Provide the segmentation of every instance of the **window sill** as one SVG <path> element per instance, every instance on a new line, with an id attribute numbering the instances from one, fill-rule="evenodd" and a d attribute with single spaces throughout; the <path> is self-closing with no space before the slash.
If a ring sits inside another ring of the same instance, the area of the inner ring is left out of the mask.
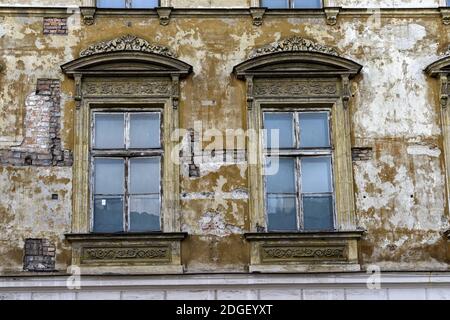
<path id="1" fill-rule="evenodd" d="M 144 233 L 128 234 L 123 233 L 119 234 L 66 234 L 65 237 L 72 245 L 72 266 L 78 266 L 81 270 L 81 274 L 102 274 L 106 273 L 113 274 L 176 274 L 183 273 L 183 268 L 181 264 L 181 242 L 187 237 L 186 233 Z"/>
<path id="2" fill-rule="evenodd" d="M 364 231 L 339 231 L 334 232 L 316 232 L 294 233 L 249 233 L 244 235 L 245 239 L 251 243 L 251 257 L 250 272 L 279 273 L 318 272 L 356 272 L 361 270 L 358 260 L 358 243 Z"/>

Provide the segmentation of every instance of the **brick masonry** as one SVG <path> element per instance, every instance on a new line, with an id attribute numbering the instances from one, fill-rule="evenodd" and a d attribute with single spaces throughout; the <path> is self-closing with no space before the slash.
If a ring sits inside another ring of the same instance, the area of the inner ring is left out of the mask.
<path id="1" fill-rule="evenodd" d="M 66 18 L 45 17 L 43 23 L 43 33 L 47 35 L 66 35 L 68 34 L 67 23 L 67 18 Z"/>
<path id="2" fill-rule="evenodd" d="M 47 239 L 25 239 L 24 258 L 24 270 L 29 271 L 44 271 L 46 272 L 55 270 L 55 261 L 56 249 L 54 245 L 50 243 Z"/>
<path id="3" fill-rule="evenodd" d="M 353 161 L 368 161 L 373 159 L 373 149 L 370 147 L 355 147 L 357 148 L 352 148 L 352 157 Z"/>
<path id="4" fill-rule="evenodd" d="M 60 134 L 61 127 L 60 84 L 60 80 L 50 79 L 39 79 L 37 83 L 36 92 L 28 97 L 26 104 L 26 113 L 24 122 L 25 126 L 24 140 L 21 146 L 12 148 L 9 150 L 0 151 L 0 164 L 4 165 L 21 166 L 71 166 L 73 162 L 73 157 L 71 151 L 62 149 Z"/>

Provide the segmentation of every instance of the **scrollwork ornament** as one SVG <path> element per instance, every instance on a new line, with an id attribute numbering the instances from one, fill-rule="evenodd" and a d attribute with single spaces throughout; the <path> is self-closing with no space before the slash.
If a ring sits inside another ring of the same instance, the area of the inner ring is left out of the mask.
<path id="1" fill-rule="evenodd" d="M 249 58 L 254 58 L 260 56 L 274 53 L 279 52 L 284 52 L 307 51 L 316 52 L 328 54 L 336 56 L 339 54 L 335 49 L 313 42 L 313 41 L 296 36 L 294 36 L 267 46 L 259 48 L 252 52 Z"/>
<path id="2" fill-rule="evenodd" d="M 110 52 L 131 51 L 144 52 L 157 54 L 169 57 L 175 57 L 176 55 L 167 47 L 150 43 L 146 40 L 137 37 L 132 35 L 127 35 L 111 40 L 98 43 L 90 46 L 86 49 L 81 52 L 79 56 L 84 57 L 89 56 L 97 54 Z"/>

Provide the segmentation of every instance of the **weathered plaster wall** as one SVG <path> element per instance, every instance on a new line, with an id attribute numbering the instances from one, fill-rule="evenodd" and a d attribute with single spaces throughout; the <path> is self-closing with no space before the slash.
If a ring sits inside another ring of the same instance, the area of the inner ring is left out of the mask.
<path id="1" fill-rule="evenodd" d="M 362 1 L 358 0 L 325 0 L 328 6 L 336 6 L 352 8 L 395 8 L 399 7 L 412 8 L 430 8 L 434 7 L 445 6 L 445 0 L 366 0 Z M 247 8 L 255 5 L 258 2 L 254 0 L 198 0 L 194 1 L 186 0 L 170 0 L 170 6 L 177 8 Z M 55 7 L 74 6 L 87 5 L 91 0 L 68 0 L 64 1 L 60 0 L 0 0 L 0 6 L 48 6 Z"/>
<path id="2" fill-rule="evenodd" d="M 0 6 L 33 6 L 37 7 L 42 6 L 59 7 L 78 6 L 82 5 L 84 0 L 1 0 L 0 2 Z"/>
<path id="3" fill-rule="evenodd" d="M 445 0 L 361 0 L 328 0 L 329 6 L 340 6 L 346 8 L 430 8 L 442 6 L 445 6 Z"/>
<path id="4" fill-rule="evenodd" d="M 374 147 L 373 160 L 356 162 L 354 166 L 358 221 L 367 231 L 362 247 L 363 265 L 378 264 L 390 270 L 447 269 L 446 248 L 441 232 L 449 227 L 445 192 L 442 148 L 436 81 L 427 79 L 421 70 L 441 54 L 449 42 L 449 29 L 435 16 L 414 19 L 384 18 L 378 23 L 368 23 L 367 18 L 341 16 L 337 26 L 326 26 L 323 18 L 288 18 L 266 17 L 262 27 L 254 27 L 249 18 L 200 18 L 196 17 L 174 18 L 167 27 L 162 27 L 156 18 L 98 16 L 94 26 L 69 25 L 69 36 L 43 36 L 41 17 L 6 16 L 0 25 L 1 59 L 7 67 L 0 76 L 2 111 L 0 118 L 0 135 L 7 138 L 20 137 L 27 97 L 32 95 L 38 78 L 62 79 L 62 136 L 64 147 L 73 148 L 72 126 L 74 83 L 62 75 L 58 66 L 75 58 L 81 50 L 91 44 L 126 34 L 131 34 L 171 47 L 180 59 L 194 66 L 194 74 L 182 83 L 180 105 L 181 128 L 193 128 L 196 121 L 201 121 L 204 129 L 214 128 L 224 133 L 226 129 L 246 129 L 245 84 L 231 76 L 233 66 L 245 60 L 254 48 L 295 34 L 338 49 L 341 54 L 364 65 L 364 71 L 354 82 L 352 89 L 354 97 L 351 104 L 354 147 Z M 183 244 L 183 260 L 189 272 L 210 271 L 244 271 L 248 261 L 248 248 L 240 235 L 249 230 L 247 171 L 242 163 L 224 165 L 200 162 L 200 177 L 190 177 L 186 171 L 182 171 L 181 191 L 182 207 L 182 229 L 191 235 Z M 58 249 L 58 267 L 62 270 L 69 254 L 63 238 L 64 232 L 70 231 L 71 183 L 71 168 L 0 168 L 0 233 L 2 237 L 0 271 L 19 271 L 22 267 L 21 248 L 26 237 L 46 237 L 55 241 Z M 59 201 L 50 200 L 53 193 L 60 193 Z"/>
<path id="5" fill-rule="evenodd" d="M 71 252 L 64 241 L 64 234 L 70 231 L 71 193 L 71 168 L 10 168 L 0 167 L 0 192 L 1 196 L 0 207 L 0 271 L 21 271 L 22 267 L 24 240 L 28 238 L 42 238 L 49 239 L 56 247 L 56 269 L 61 270 L 66 270 L 67 263 L 70 263 Z M 52 200 L 53 193 L 58 195 L 58 200 Z"/>

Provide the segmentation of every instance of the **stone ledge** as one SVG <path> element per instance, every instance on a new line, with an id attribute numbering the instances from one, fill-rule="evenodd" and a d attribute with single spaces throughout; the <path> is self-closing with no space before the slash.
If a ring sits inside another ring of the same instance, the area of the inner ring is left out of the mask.
<path id="1" fill-rule="evenodd" d="M 354 231 L 318 232 L 290 233 L 248 233 L 244 235 L 245 239 L 251 243 L 251 262 L 249 266 L 249 272 L 278 273 L 287 273 L 310 272 L 314 273 L 329 272 L 355 272 L 361 270 L 358 260 L 358 242 L 364 232 L 358 230 Z"/>
<path id="2" fill-rule="evenodd" d="M 65 237 L 72 245 L 72 266 L 78 266 L 82 274 L 149 274 L 182 273 L 183 269 L 181 262 L 181 241 L 187 237 L 187 233 L 122 233 L 118 234 L 66 234 Z"/>
<path id="3" fill-rule="evenodd" d="M 256 233 L 248 233 L 244 234 L 245 239 L 249 241 L 262 241 L 269 240 L 273 241 L 280 240 L 305 240 L 328 239 L 360 239 L 365 231 L 361 230 L 354 231 L 335 231 L 313 232 L 278 232 Z"/>
<path id="4" fill-rule="evenodd" d="M 127 241 L 150 240 L 164 241 L 177 240 L 182 241 L 187 237 L 188 233 L 164 233 L 103 233 L 81 234 L 65 234 L 66 239 L 70 242 L 95 241 L 119 241 L 123 240 Z"/>

